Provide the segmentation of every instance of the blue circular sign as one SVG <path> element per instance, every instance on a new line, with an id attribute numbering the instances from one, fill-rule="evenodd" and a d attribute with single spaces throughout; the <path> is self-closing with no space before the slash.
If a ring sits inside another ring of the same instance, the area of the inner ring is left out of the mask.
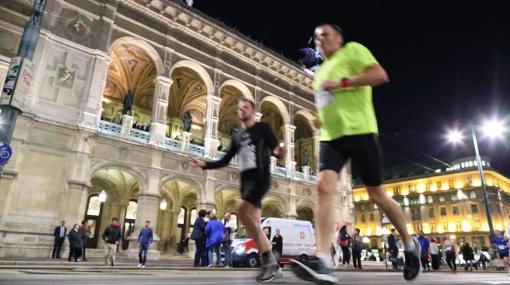
<path id="1" fill-rule="evenodd" d="M 6 164 L 9 160 L 12 155 L 12 150 L 10 146 L 6 143 L 0 142 L 0 164 Z"/>

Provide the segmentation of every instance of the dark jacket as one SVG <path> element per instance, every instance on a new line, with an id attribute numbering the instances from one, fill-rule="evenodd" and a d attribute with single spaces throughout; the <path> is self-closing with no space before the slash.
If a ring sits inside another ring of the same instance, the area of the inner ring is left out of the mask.
<path id="1" fill-rule="evenodd" d="M 82 243 L 80 238 L 80 234 L 79 231 L 71 230 L 69 233 L 68 237 L 69 241 L 69 246 L 72 248 L 80 248 L 82 247 Z"/>
<path id="2" fill-rule="evenodd" d="M 54 234 L 53 234 L 55 238 L 60 238 L 60 226 L 57 226 L 54 231 Z M 63 237 L 64 239 L 67 231 L 67 229 L 65 226 L 64 228 L 64 237 Z"/>
<path id="3" fill-rule="evenodd" d="M 78 231 L 81 243 L 82 243 L 82 247 L 85 247 L 86 243 L 87 235 L 87 230 L 85 228 L 81 227 L 80 228 Z"/>
<path id="4" fill-rule="evenodd" d="M 103 238 L 105 241 L 105 242 L 110 244 L 114 244 L 122 239 L 121 231 L 120 227 L 116 226 L 110 225 L 105 230 L 103 234 Z"/>
<path id="5" fill-rule="evenodd" d="M 462 248 L 463 259 L 467 261 L 470 260 L 474 260 L 474 252 L 472 247 L 467 245 L 464 245 Z"/>
<path id="6" fill-rule="evenodd" d="M 397 245 L 397 241 L 395 235 L 391 234 L 388 237 L 388 242 L 389 252 L 393 254 L 398 254 L 399 250 Z"/>
<path id="7" fill-rule="evenodd" d="M 205 239 L 205 223 L 203 218 L 201 217 L 197 217 L 195 221 L 193 226 L 193 230 L 191 234 L 190 238 L 194 240 L 201 240 Z"/>

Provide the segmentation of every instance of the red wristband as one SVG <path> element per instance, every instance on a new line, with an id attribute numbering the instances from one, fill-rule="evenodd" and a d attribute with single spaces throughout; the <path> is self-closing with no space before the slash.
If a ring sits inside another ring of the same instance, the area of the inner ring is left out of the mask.
<path id="1" fill-rule="evenodd" d="M 341 81 L 341 88 L 345 88 L 349 87 L 349 78 L 343 78 Z"/>

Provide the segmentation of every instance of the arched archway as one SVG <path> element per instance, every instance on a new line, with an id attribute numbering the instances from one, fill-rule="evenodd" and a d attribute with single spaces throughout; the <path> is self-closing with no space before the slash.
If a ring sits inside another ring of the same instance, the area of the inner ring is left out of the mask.
<path id="1" fill-rule="evenodd" d="M 178 179 L 167 179 L 162 182 L 160 190 L 161 197 L 167 201 L 167 208 L 160 207 L 158 214 L 158 227 L 156 231 L 161 240 L 159 246 L 159 250 L 164 251 L 170 251 L 190 234 L 193 226 L 193 210 L 197 208 L 197 204 L 200 196 L 200 189 L 194 184 L 184 180 Z"/>
<path id="2" fill-rule="evenodd" d="M 223 84 L 220 90 L 219 94 L 222 99 L 219 108 L 219 121 L 218 130 L 221 149 L 222 150 L 230 145 L 230 139 L 233 131 L 241 128 L 241 123 L 238 117 L 237 110 L 238 112 L 238 103 L 239 99 L 244 98 L 249 98 L 250 94 L 247 96 L 237 87 L 233 85 Z M 238 81 L 230 81 L 230 83 L 236 82 Z"/>
<path id="3" fill-rule="evenodd" d="M 137 200 L 140 189 L 141 182 L 137 179 L 138 174 L 133 175 L 131 171 L 120 168 L 110 167 L 112 168 L 101 168 L 94 171 L 91 175 L 91 186 L 87 205 L 84 216 L 89 226 L 89 236 L 87 244 L 90 248 L 101 247 L 103 242 L 100 235 L 110 223 L 112 218 L 116 217 L 121 225 L 123 238 L 123 245 L 122 249 L 127 249 L 129 243 L 128 238 L 133 232 L 136 218 L 137 204 Z M 101 198 L 105 199 L 102 202 Z"/>
<path id="4" fill-rule="evenodd" d="M 130 94 L 133 96 L 132 107 L 133 125 L 137 128 L 142 129 L 147 131 L 152 118 L 153 97 L 155 90 L 155 85 L 154 80 L 158 75 L 162 74 L 163 68 L 162 62 L 157 52 L 147 43 L 142 40 L 129 37 L 116 40 L 109 48 L 111 61 L 108 69 L 107 78 L 102 101 L 102 112 L 101 119 L 112 122 L 120 125 L 125 102 L 125 98 Z"/>
<path id="5" fill-rule="evenodd" d="M 277 139 L 281 142 L 285 142 L 285 131 L 284 126 L 290 122 L 289 114 L 283 103 L 277 98 L 272 96 L 268 96 L 263 99 L 260 105 L 260 109 L 259 109 L 262 114 L 261 121 L 266 123 L 270 126 L 274 133 Z M 277 165 L 282 167 L 285 166 L 285 159 L 286 158 L 282 157 L 277 160 Z"/>
<path id="6" fill-rule="evenodd" d="M 304 166 L 309 166 L 313 170 L 316 164 L 315 149 L 314 128 L 310 120 L 313 119 L 311 114 L 303 110 L 297 112 L 294 118 L 294 125 L 296 126 L 295 135 L 295 143 L 294 147 L 295 151 L 294 153 L 295 155 L 296 167 L 298 171 L 303 171 L 302 168 Z"/>
<path id="7" fill-rule="evenodd" d="M 238 190 L 229 188 L 225 188 L 220 190 L 219 190 L 215 193 L 216 211 L 217 214 L 219 218 L 223 217 L 225 213 L 230 212 L 235 212 L 235 201 L 240 198 L 240 194 Z"/>
<path id="8" fill-rule="evenodd" d="M 170 89 L 170 95 L 168 109 L 168 117 L 167 121 L 169 125 L 167 136 L 179 139 L 183 130 L 183 116 L 188 111 L 192 119 L 191 130 L 193 143 L 202 145 L 205 133 L 205 120 L 207 112 L 207 103 L 206 96 L 212 92 L 212 81 L 206 71 L 198 64 L 192 61 L 182 61 L 175 64 L 170 73 L 173 83 Z"/>
<path id="9" fill-rule="evenodd" d="M 262 217 L 274 217 L 281 218 L 285 216 L 288 210 L 287 204 L 285 200 L 282 198 L 278 196 L 272 195 L 267 195 L 262 201 Z"/>
<path id="10" fill-rule="evenodd" d="M 301 220 L 308 221 L 314 223 L 314 206 L 312 202 L 307 200 L 301 200 L 297 202 L 296 206 L 297 220 Z"/>

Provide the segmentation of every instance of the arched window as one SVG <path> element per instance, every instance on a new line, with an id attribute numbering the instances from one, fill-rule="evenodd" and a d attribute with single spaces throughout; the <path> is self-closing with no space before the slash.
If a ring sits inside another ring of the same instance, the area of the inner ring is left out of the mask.
<path id="1" fill-rule="evenodd" d="M 127 207 L 126 212 L 126 219 L 136 219 L 137 209 L 137 202 L 135 201 L 130 201 Z"/>
<path id="2" fill-rule="evenodd" d="M 100 214 L 101 203 L 100 203 L 98 195 L 94 195 L 89 197 L 88 205 L 86 215 L 91 216 L 99 216 Z"/>
<path id="3" fill-rule="evenodd" d="M 178 217 L 177 221 L 178 225 L 184 225 L 186 213 L 186 209 L 183 207 L 181 207 Z"/>
<path id="4" fill-rule="evenodd" d="M 192 228 L 194 223 L 196 219 L 198 214 L 197 215 L 197 210 L 198 209 L 194 208 L 191 210 L 189 222 L 190 228 Z"/>

